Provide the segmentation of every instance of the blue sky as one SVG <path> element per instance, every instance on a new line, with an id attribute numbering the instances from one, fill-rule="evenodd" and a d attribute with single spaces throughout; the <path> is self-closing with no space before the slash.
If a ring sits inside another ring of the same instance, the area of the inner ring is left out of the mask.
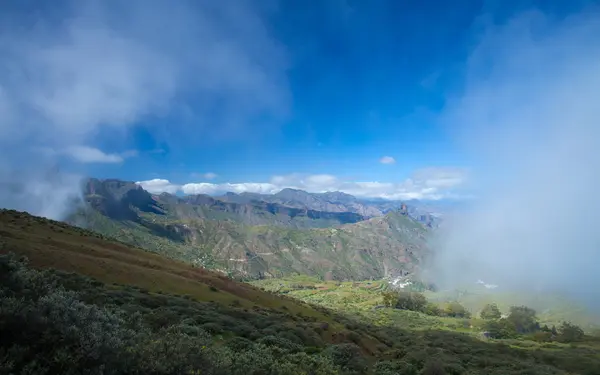
<path id="1" fill-rule="evenodd" d="M 538 10 L 549 24 L 586 8 L 589 2 L 539 1 L 362 1 L 340 0 L 314 1 L 182 1 L 172 6 L 166 1 L 94 1 L 22 2 L 2 5 L 0 52 L 0 95 L 1 143 L 11 155 L 0 167 L 19 165 L 34 168 L 58 165 L 64 171 L 102 178 L 113 177 L 141 182 L 152 192 L 220 193 L 226 190 L 272 192 L 287 186 L 316 191 L 343 190 L 356 195 L 403 199 L 435 199 L 464 195 L 470 173 L 480 160 L 464 144 L 465 123 L 458 121 L 450 101 L 459 97 L 490 63 L 478 62 L 476 75 L 469 64 L 475 51 L 489 33 L 529 10 Z"/>

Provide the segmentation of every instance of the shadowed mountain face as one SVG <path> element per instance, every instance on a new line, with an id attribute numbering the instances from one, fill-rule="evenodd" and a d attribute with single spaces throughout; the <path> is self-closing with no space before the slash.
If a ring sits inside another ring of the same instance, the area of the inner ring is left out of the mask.
<path id="1" fill-rule="evenodd" d="M 358 222 L 367 219 L 361 215 L 351 212 L 329 212 L 303 208 L 290 207 L 279 204 L 256 200 L 250 200 L 246 202 L 229 202 L 206 195 L 194 195 L 179 197 L 165 193 L 158 195 L 153 195 L 134 183 L 112 179 L 106 180 L 90 179 L 86 185 L 84 193 L 86 200 L 95 210 L 112 219 L 138 221 L 138 211 L 142 213 L 161 215 L 167 214 L 178 219 L 227 219 L 250 225 L 275 225 L 296 228 L 329 227 L 331 226 Z"/>
<path id="2" fill-rule="evenodd" d="M 106 180 L 90 179 L 85 186 L 84 190 L 86 201 L 96 210 L 110 218 L 117 220 L 137 220 L 138 216 L 136 211 L 158 214 L 162 214 L 162 212 L 157 206 L 155 201 L 150 194 L 139 186 L 132 182 L 127 182 L 114 179 Z"/>
<path id="3" fill-rule="evenodd" d="M 427 252 L 426 238 L 427 228 L 410 217 L 405 210 L 392 211 L 384 215 L 368 219 L 354 212 L 329 212 L 289 206 L 255 199 L 241 200 L 249 198 L 249 194 L 225 196 L 235 198 L 236 202 L 222 200 L 205 195 L 179 197 L 168 194 L 152 195 L 133 183 L 114 180 L 90 180 L 84 193 L 89 206 L 72 217 L 70 221 L 137 246 L 161 253 L 171 257 L 244 277 L 269 277 L 300 273 L 338 279 L 357 279 L 378 278 L 414 272 Z M 341 193 L 321 194 L 353 202 L 354 197 Z M 311 194 L 303 192 L 298 194 L 308 200 Z M 285 191 L 283 193 L 296 195 L 297 191 Z"/>
<path id="4" fill-rule="evenodd" d="M 341 192 L 311 193 L 301 190 L 286 188 L 275 194 L 242 193 L 238 194 L 230 192 L 215 198 L 223 201 L 240 203 L 261 202 L 266 202 L 278 204 L 290 207 L 331 212 L 345 212 L 356 213 L 368 218 L 382 216 L 389 212 L 397 210 L 404 210 L 412 218 L 431 228 L 437 228 L 441 221 L 440 205 L 423 203 L 418 201 L 411 201 L 408 205 L 404 202 L 379 199 L 360 199 L 348 194 Z"/>
<path id="5" fill-rule="evenodd" d="M 275 194 L 244 193 L 240 194 L 228 193 L 222 196 L 218 197 L 218 199 L 230 202 L 245 203 L 253 201 L 261 201 L 280 204 L 288 207 L 301 208 L 330 212 L 350 212 L 359 214 L 366 217 L 381 216 L 384 212 L 377 207 L 362 203 L 354 196 L 340 192 L 314 193 L 310 193 L 301 190 L 286 188 Z"/>

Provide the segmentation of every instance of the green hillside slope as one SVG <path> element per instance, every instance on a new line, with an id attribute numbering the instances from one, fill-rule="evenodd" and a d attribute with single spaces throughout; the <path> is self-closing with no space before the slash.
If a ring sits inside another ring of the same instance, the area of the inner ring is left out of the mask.
<path id="1" fill-rule="evenodd" d="M 557 344 L 541 345 L 522 339 L 509 342 L 480 340 L 473 332 L 460 332 L 464 319 L 447 318 L 443 327 L 418 328 L 426 316 L 419 313 L 406 314 L 390 308 L 379 309 L 387 319 L 375 319 L 358 311 L 367 305 L 332 287 L 336 282 L 313 282 L 310 288 L 294 286 L 296 290 L 309 294 L 321 288 L 329 297 L 318 304 L 310 304 L 267 292 L 247 284 L 241 284 L 205 270 L 105 239 L 94 233 L 14 211 L 2 210 L 0 217 L 0 372 L 16 374 L 256 374 L 375 374 L 486 374 L 490 375 L 543 374 L 597 374 L 600 367 L 598 343 L 591 338 L 568 345 Z M 370 283 L 368 287 L 376 288 L 382 284 Z"/>
<path id="2" fill-rule="evenodd" d="M 392 274 L 413 272 L 427 251 L 426 237 L 427 229 L 421 224 L 398 212 L 392 212 L 384 216 L 329 228 L 300 229 L 281 225 L 250 225 L 251 221 L 241 220 L 238 211 L 236 220 L 231 218 L 232 213 L 212 208 L 196 201 L 211 199 L 199 196 L 186 198 L 185 203 L 180 199 L 172 196 L 153 196 L 137 186 L 114 180 L 100 183 L 92 189 L 94 193 L 87 196 L 88 207 L 70 218 L 68 222 L 85 227 L 127 243 L 148 249 L 166 256 L 213 269 L 233 276 L 254 278 L 283 276 L 297 273 L 342 280 L 347 279 L 359 280 L 371 278 L 380 278 Z M 278 216 L 271 213 L 270 220 Z M 256 212 L 252 211 L 251 217 L 256 217 Z M 304 220 L 314 220 L 304 216 Z"/>

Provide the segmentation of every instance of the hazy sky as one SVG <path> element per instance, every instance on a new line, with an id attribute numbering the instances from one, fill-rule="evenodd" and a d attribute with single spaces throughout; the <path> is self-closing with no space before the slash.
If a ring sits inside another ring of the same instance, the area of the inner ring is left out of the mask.
<path id="1" fill-rule="evenodd" d="M 469 214 L 457 218 L 441 236 L 436 259 L 438 277 L 445 280 L 474 282 L 479 279 L 506 287 L 554 289 L 562 289 L 583 296 L 600 305 L 600 277 L 596 269 L 600 261 L 600 233 L 596 228 L 600 218 L 600 66 L 600 13 L 598 7 L 561 17 L 536 10 L 521 13 L 500 25 L 490 24 L 490 17 L 481 19 L 482 35 L 466 62 L 467 74 L 463 90 L 449 99 L 438 119 L 453 128 L 463 151 L 471 155 L 474 182 L 478 197 Z"/>
<path id="2" fill-rule="evenodd" d="M 435 199 L 466 196 L 484 185 L 483 176 L 513 189 L 512 164 L 521 166 L 517 151 L 534 145 L 543 152 L 554 141 L 538 142 L 551 125 L 539 114 L 565 106 L 561 98 L 547 98 L 549 88 L 559 87 L 575 106 L 587 106 L 578 99 L 583 94 L 569 86 L 567 68 L 591 60 L 595 43 L 593 26 L 593 12 L 586 1 L 470 1 L 453 4 L 444 2 L 352 1 L 209 1 L 35 1 L 2 1 L 0 15 L 0 146 L 3 150 L 0 171 L 12 185 L 10 191 L 42 192 L 49 182 L 44 177 L 57 166 L 67 178 L 84 175 L 141 181 L 152 192 L 215 193 L 226 191 L 274 192 L 286 186 L 315 191 L 340 190 L 367 197 Z M 572 18 L 584 18 L 585 26 L 579 26 Z M 18 204 L 6 193 L 3 201 Z M 530 176 L 532 165 L 521 173 Z M 546 116 L 557 121 L 554 112 Z M 497 178 L 503 172 L 512 177 Z"/>

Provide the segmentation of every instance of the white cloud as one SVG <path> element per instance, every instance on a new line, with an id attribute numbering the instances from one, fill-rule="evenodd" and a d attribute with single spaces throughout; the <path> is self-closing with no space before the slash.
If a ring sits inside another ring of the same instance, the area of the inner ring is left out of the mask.
<path id="1" fill-rule="evenodd" d="M 164 115 L 174 108 L 173 98 L 178 94 L 192 92 L 202 100 L 202 105 L 193 105 L 195 117 L 202 118 L 205 112 L 212 114 L 211 123 L 220 123 L 213 131 L 237 124 L 247 125 L 254 115 L 279 113 L 286 107 L 287 89 L 285 78 L 286 61 L 282 47 L 271 38 L 265 29 L 257 11 L 244 2 L 214 6 L 204 2 L 180 2 L 175 6 L 166 1 L 146 1 L 133 0 L 115 8 L 111 2 L 79 1 L 60 1 L 54 15 L 41 11 L 35 27 L 16 27 L 28 16 L 16 9 L 5 11 L 4 26 L 0 28 L 0 141 L 10 136 L 11 140 L 38 139 L 63 144 L 72 140 L 83 141 L 101 129 L 111 128 L 111 136 L 120 136 L 113 130 L 129 126 L 149 115 Z M 215 112 L 223 114 L 218 118 L 214 117 Z"/>
<path id="2" fill-rule="evenodd" d="M 148 1 L 136 0 L 121 2 L 86 0 L 58 0 L 50 7 L 40 5 L 33 14 L 28 7 L 6 4 L 0 15 L 0 163 L 11 167 L 0 171 L 28 169 L 37 171 L 26 177 L 45 175 L 46 164 L 55 165 L 57 158 L 66 154 L 79 161 L 117 163 L 125 158 L 133 156 L 134 152 L 105 153 L 98 149 L 98 144 L 110 142 L 114 147 L 127 143 L 129 129 L 143 121 L 152 135 L 168 135 L 179 141 L 191 140 L 193 136 L 246 136 L 246 130 L 264 124 L 272 125 L 286 113 L 290 97 L 286 78 L 287 60 L 285 48 L 272 38 L 262 20 L 262 10 L 247 1 L 212 2 L 208 1 L 179 1 L 175 4 L 165 0 Z M 43 160 L 36 153 L 41 147 L 58 150 Z M 8 207 L 31 206 L 19 200 L 7 198 Z M 0 196 L 17 196 L 10 190 L 0 190 Z M 11 180 L 26 175 L 10 173 Z M 74 193 L 80 189 L 77 183 L 70 186 Z M 168 118 L 178 121 L 153 121 Z M 24 186 L 37 181 L 22 181 Z M 32 213 L 45 212 L 42 207 Z M 0 175 L 0 181 L 10 176 Z"/>
<path id="3" fill-rule="evenodd" d="M 600 197 L 598 193 L 600 162 L 600 20 L 597 16 L 599 8 L 595 7 L 578 14 L 558 17 L 535 11 L 520 14 L 505 22 L 484 24 L 479 41 L 465 65 L 466 74 L 461 91 L 450 96 L 439 120 L 452 128 L 458 142 L 476 163 L 471 175 L 478 187 L 478 197 L 468 215 L 463 216 L 449 227 L 436 253 L 437 276 L 449 282 L 463 282 L 457 278 L 476 279 L 484 275 L 504 287 L 514 287 L 520 290 L 541 288 L 566 291 L 572 296 L 582 296 L 597 304 L 600 299 L 599 289 L 589 287 L 600 282 L 597 266 L 600 262 L 598 223 L 600 219 Z M 444 176 L 433 184 L 454 184 L 453 176 Z"/>
<path id="4" fill-rule="evenodd" d="M 190 175 L 194 178 L 200 178 L 210 180 L 214 179 L 219 176 L 215 173 L 211 172 L 208 172 L 204 173 L 193 173 Z"/>
<path id="5" fill-rule="evenodd" d="M 127 150 L 125 151 L 120 153 L 120 156 L 124 158 L 138 157 L 139 153 L 137 150 Z"/>
<path id="6" fill-rule="evenodd" d="M 178 192 L 181 188 L 181 186 L 172 183 L 168 180 L 164 179 L 153 179 L 151 180 L 136 182 L 138 184 L 144 189 L 149 192 L 153 194 L 167 193 L 174 194 Z"/>
<path id="7" fill-rule="evenodd" d="M 41 147 L 34 149 L 47 157 L 53 157 L 61 155 L 66 156 L 80 163 L 122 163 L 125 159 L 137 156 L 138 154 L 137 150 L 129 150 L 119 153 L 107 153 L 99 149 L 89 146 L 80 145 L 76 146 L 71 146 L 58 151 L 48 147 Z"/>
<path id="8" fill-rule="evenodd" d="M 122 156 L 117 154 L 108 154 L 98 149 L 92 147 L 84 146 L 70 146 L 64 153 L 68 155 L 78 161 L 84 163 L 119 163 L 124 160 Z"/>
<path id="9" fill-rule="evenodd" d="M 431 168 L 426 168 L 416 171 L 413 177 L 415 180 L 429 187 L 436 188 L 452 188 L 463 184 L 468 176 L 468 171 L 464 168 L 449 168 L 429 167 Z"/>
<path id="10" fill-rule="evenodd" d="M 269 182 L 257 183 L 253 182 L 241 183 L 227 183 L 217 184 L 204 182 L 200 183 L 188 183 L 181 185 L 175 185 L 166 180 L 153 180 L 139 182 L 144 188 L 149 185 L 153 192 L 165 191 L 169 192 L 181 191 L 185 194 L 201 194 L 216 195 L 231 192 L 239 193 L 248 192 L 268 194 L 274 194 L 285 188 L 294 188 L 316 193 L 332 191 L 340 191 L 363 198 L 381 198 L 397 200 L 420 199 L 441 199 L 447 197 L 454 196 L 452 189 L 458 187 L 466 181 L 466 171 L 459 168 L 429 168 L 414 172 L 414 176 L 400 183 L 380 182 L 366 182 L 344 181 L 333 175 L 323 174 L 312 175 L 292 174 L 272 177 Z"/>
<path id="11" fill-rule="evenodd" d="M 190 183 L 182 185 L 181 190 L 186 194 L 206 194 L 213 195 L 222 194 L 226 192 L 242 193 L 249 192 L 267 194 L 272 194 L 281 190 L 281 187 L 268 183 L 225 183 L 221 184 L 203 183 Z"/>
<path id="12" fill-rule="evenodd" d="M 380 163 L 385 164 L 392 164 L 396 163 L 396 161 L 393 157 L 389 156 L 383 156 L 379 161 Z"/>

